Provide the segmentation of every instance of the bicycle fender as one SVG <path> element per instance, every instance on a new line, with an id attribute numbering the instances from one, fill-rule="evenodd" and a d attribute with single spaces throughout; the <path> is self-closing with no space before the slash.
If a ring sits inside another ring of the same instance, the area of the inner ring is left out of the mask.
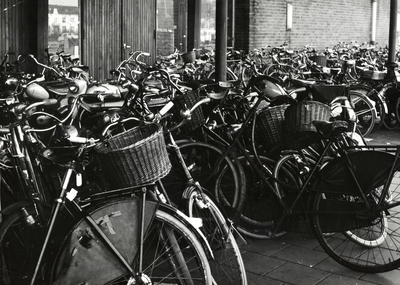
<path id="1" fill-rule="evenodd" d="M 58 258 L 55 263 L 55 278 L 52 284 L 58 285 L 65 284 L 105 284 L 120 276 L 129 273 L 129 270 L 119 262 L 103 240 L 93 229 L 93 227 L 85 218 L 75 225 L 69 235 L 65 238 L 58 254 Z M 129 199 L 125 199 L 115 200 L 95 208 L 89 214 L 105 235 L 126 261 L 130 265 L 139 251 L 138 235 L 134 234 L 139 232 L 140 222 L 141 200 L 136 198 Z M 158 207 L 158 202 L 146 201 L 144 215 L 143 234 L 145 235 L 150 226 Z"/>
<path id="2" fill-rule="evenodd" d="M 24 200 L 26 201 L 19 201 L 10 205 L 3 209 L 0 213 L 4 216 L 6 216 L 10 214 L 15 211 L 17 211 L 24 207 L 33 207 L 34 205 L 32 201 Z"/>
<path id="3" fill-rule="evenodd" d="M 176 218 L 192 231 L 196 236 L 203 247 L 207 257 L 209 260 L 213 260 L 214 256 L 211 248 L 209 244 L 209 243 L 204 235 L 197 226 L 196 226 L 194 221 L 182 212 L 176 208 L 167 204 L 161 204 L 160 203 L 159 208 L 168 213 L 172 215 Z"/>

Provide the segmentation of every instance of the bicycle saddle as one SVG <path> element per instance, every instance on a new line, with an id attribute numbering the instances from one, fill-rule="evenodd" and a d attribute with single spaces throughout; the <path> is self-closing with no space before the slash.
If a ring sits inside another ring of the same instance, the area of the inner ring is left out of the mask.
<path id="1" fill-rule="evenodd" d="M 346 121 L 342 121 L 338 120 L 339 121 L 314 121 L 312 122 L 313 124 L 316 128 L 323 136 L 328 138 L 330 137 L 334 137 L 338 134 L 345 133 L 348 129 L 348 124 Z"/>

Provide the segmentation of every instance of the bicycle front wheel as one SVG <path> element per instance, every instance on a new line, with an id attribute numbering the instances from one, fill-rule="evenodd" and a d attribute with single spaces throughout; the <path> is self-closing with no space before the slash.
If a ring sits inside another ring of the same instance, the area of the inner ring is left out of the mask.
<path id="1" fill-rule="evenodd" d="M 18 210 L 14 211 L 3 219 L 0 228 L 0 285 L 17 285 L 30 284 L 30 280 L 33 274 L 44 239 L 46 232 L 45 227 L 38 222 L 38 217 L 33 207 L 25 207 Z"/>
<path id="2" fill-rule="evenodd" d="M 226 156 L 221 163 L 216 174 L 212 176 L 211 174 L 215 171 L 217 163 L 223 152 L 220 148 L 207 143 L 196 141 L 179 144 L 179 148 L 190 173 L 195 181 L 199 181 L 204 188 L 212 190 L 218 202 L 223 206 L 231 207 L 240 212 L 245 194 L 242 190 L 242 178 L 237 167 L 233 160 Z M 186 187 L 187 178 L 176 155 L 171 154 L 170 159 L 173 166 L 170 172 L 162 181 L 172 201 L 178 205 L 182 194 L 182 190 Z"/>
<path id="3" fill-rule="evenodd" d="M 202 243 L 192 228 L 183 223 L 181 218 L 174 208 L 147 201 L 143 226 L 144 230 L 143 243 L 140 243 L 138 232 L 140 220 L 138 216 L 141 206 L 135 198 L 124 198 L 105 203 L 93 210 L 90 214 L 113 245 L 131 266 L 133 270 L 133 275 L 115 256 L 96 231 L 91 228 L 85 219 L 77 223 L 66 237 L 61 249 L 56 256 L 53 269 L 53 284 L 83 284 L 89 280 L 98 284 L 182 284 L 193 285 L 212 284 L 211 274 L 206 253 Z M 93 266 L 92 260 L 96 260 L 96 266 Z"/>
<path id="4" fill-rule="evenodd" d="M 251 166 L 244 156 L 238 158 L 243 165 L 246 178 L 246 196 L 245 201 L 237 228 L 243 234 L 252 237 L 262 239 L 269 239 L 273 237 L 278 237 L 285 233 L 281 231 L 276 233 L 274 219 L 275 213 L 279 206 L 277 201 L 270 189 L 266 186 L 265 182 Z M 260 156 L 259 158 L 262 164 L 262 170 L 272 186 L 273 181 L 267 177 L 273 177 L 273 169 L 276 162 L 268 157 Z M 250 156 L 253 160 L 253 155 Z"/>
<path id="5" fill-rule="evenodd" d="M 201 193 L 194 188 L 191 189 L 187 199 L 188 209 L 188 216 L 196 218 L 201 218 L 202 222 L 201 230 L 208 240 L 214 255 L 214 260 L 209 261 L 213 279 L 216 284 L 239 285 L 246 285 L 247 281 L 246 272 L 239 248 L 235 238 L 232 232 L 233 228 L 227 223 L 227 220 L 215 202 L 205 193 Z"/>
<path id="6" fill-rule="evenodd" d="M 378 201 L 382 194 L 383 185 L 372 191 L 367 197 L 376 209 L 373 214 L 370 212 L 366 215 L 362 216 L 362 211 L 365 207 L 361 197 L 340 194 L 326 193 L 317 193 L 314 203 L 315 207 L 314 224 L 315 233 L 318 240 L 325 252 L 335 260 L 342 265 L 353 270 L 369 273 L 377 273 L 384 272 L 396 269 L 400 266 L 400 256 L 398 253 L 400 249 L 400 235 L 398 231 L 398 226 L 400 223 L 400 206 L 396 205 L 396 201 L 399 197 L 399 190 L 391 187 L 390 189 L 394 189 L 390 194 L 385 197 L 386 203 L 381 207 L 375 207 L 374 202 Z M 344 209 L 359 209 L 359 212 L 356 211 L 352 212 Z M 327 214 L 331 211 L 337 211 L 333 215 Z M 341 210 L 339 209 L 340 205 L 347 205 Z M 333 207 L 329 205 L 337 205 Z"/>

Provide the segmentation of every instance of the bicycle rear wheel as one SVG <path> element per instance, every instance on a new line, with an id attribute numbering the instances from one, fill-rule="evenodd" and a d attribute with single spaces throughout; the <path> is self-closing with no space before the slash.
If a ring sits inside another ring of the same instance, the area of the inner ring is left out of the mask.
<path id="1" fill-rule="evenodd" d="M 400 266 L 400 256 L 398 253 L 400 249 L 400 235 L 398 231 L 400 222 L 400 206 L 395 206 L 396 201 L 400 198 L 398 189 L 391 187 L 394 190 L 386 198 L 387 204 L 381 209 L 376 208 L 374 214 L 362 216 L 362 212 L 366 213 L 365 207 L 360 198 L 352 195 L 317 193 L 314 201 L 315 211 L 327 211 L 327 209 L 336 211 L 334 220 L 339 221 L 334 229 L 329 226 L 335 223 L 331 220 L 334 216 L 325 214 L 314 214 L 314 227 L 316 236 L 323 249 L 330 256 L 336 261 L 344 266 L 357 271 L 369 273 L 377 273 L 384 272 L 396 269 Z M 367 196 L 370 202 L 378 201 L 382 193 L 382 187 L 378 187 Z M 346 204 L 346 209 L 359 209 L 361 212 L 344 213 L 344 209 L 338 213 L 337 207 L 329 208 L 328 204 L 335 205 Z"/>
<path id="2" fill-rule="evenodd" d="M 189 190 L 187 201 L 188 213 L 189 217 L 202 218 L 202 225 L 200 229 L 204 234 L 209 242 L 214 256 L 214 260 L 210 260 L 211 273 L 216 284 L 239 285 L 247 285 L 247 279 L 244 265 L 238 245 L 232 231 L 233 229 L 228 224 L 227 220 L 215 202 L 205 193 L 201 193 L 194 188 Z"/>
<path id="3" fill-rule="evenodd" d="M 376 109 L 376 118 L 373 130 L 371 131 L 379 130 L 382 126 L 384 124 L 386 112 L 387 112 L 385 105 L 386 104 L 382 99 L 375 88 L 367 86 L 368 85 L 356 85 L 350 87 L 352 91 L 354 91 L 362 94 L 366 96 L 373 101 L 375 109 Z"/>
<path id="4" fill-rule="evenodd" d="M 357 118 L 357 127 L 360 132 L 364 137 L 371 133 L 374 128 L 375 124 L 376 114 L 376 110 L 372 100 L 363 94 L 353 90 L 349 90 L 349 99 L 355 111 Z"/>

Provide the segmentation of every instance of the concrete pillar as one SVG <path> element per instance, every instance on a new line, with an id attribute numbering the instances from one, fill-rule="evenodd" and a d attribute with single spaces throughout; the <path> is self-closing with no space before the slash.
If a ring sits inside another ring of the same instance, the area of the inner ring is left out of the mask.
<path id="1" fill-rule="evenodd" d="M 226 81 L 226 66 L 227 62 L 226 58 L 227 48 L 227 29 L 228 7 L 228 0 L 216 0 L 216 40 L 215 57 L 216 61 L 215 72 L 217 81 Z"/>

